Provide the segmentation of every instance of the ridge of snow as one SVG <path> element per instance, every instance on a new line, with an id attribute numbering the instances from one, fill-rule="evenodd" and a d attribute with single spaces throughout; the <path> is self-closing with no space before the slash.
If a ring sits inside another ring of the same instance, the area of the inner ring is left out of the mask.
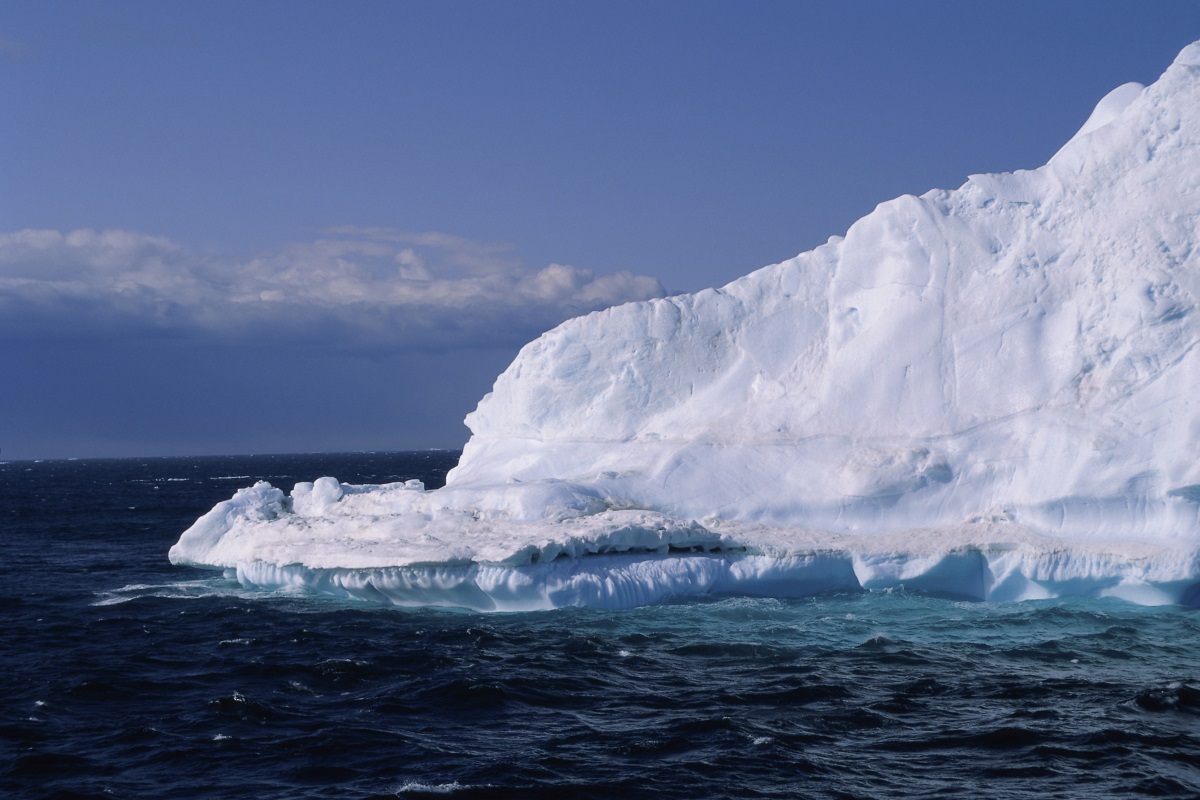
<path id="1" fill-rule="evenodd" d="M 1071 146 L 1077 140 L 1107 125 L 1118 117 L 1128 105 L 1141 95 L 1145 88 L 1141 83 L 1129 82 L 1112 90 L 1100 100 L 1089 117 L 1080 129 L 1066 144 L 1064 148 Z"/>

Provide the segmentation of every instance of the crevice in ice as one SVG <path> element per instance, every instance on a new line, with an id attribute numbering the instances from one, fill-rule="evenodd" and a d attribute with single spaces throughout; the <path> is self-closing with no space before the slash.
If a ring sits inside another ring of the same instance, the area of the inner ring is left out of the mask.
<path id="1" fill-rule="evenodd" d="M 1179 497 L 1194 503 L 1200 504 L 1200 484 L 1186 485 L 1168 490 L 1167 495 L 1171 497 Z"/>
<path id="2" fill-rule="evenodd" d="M 529 554 L 527 563 L 532 564 L 607 556 L 686 555 L 715 555 L 740 554 L 748 552 L 748 547 L 737 545 L 721 545 L 705 543 L 685 544 L 670 543 L 652 547 L 642 547 L 617 544 L 589 547 L 585 552 L 575 553 L 560 550 L 548 559 L 544 558 L 541 550 L 534 550 Z M 515 560 L 508 560 L 507 564 L 522 563 Z"/>

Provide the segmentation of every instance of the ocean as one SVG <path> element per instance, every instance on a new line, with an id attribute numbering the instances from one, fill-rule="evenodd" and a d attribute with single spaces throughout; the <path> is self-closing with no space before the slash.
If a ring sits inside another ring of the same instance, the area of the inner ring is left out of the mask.
<path id="1" fill-rule="evenodd" d="M 20 462 L 0 463 L 1 610 L 0 795 L 11 798 L 1059 798 L 1200 797 L 1200 610 L 1140 606 L 1112 600 L 969 603 L 905 592 L 829 596 L 803 600 L 726 597 L 615 611 L 576 609 L 506 615 L 403 609 L 289 593 L 247 591 L 217 573 L 170 565 L 165 554 L 187 525 L 237 489 L 264 478 L 283 488 L 327 474 L 355 484 L 417 479 L 439 486 L 458 453 L 418 452 Z"/>

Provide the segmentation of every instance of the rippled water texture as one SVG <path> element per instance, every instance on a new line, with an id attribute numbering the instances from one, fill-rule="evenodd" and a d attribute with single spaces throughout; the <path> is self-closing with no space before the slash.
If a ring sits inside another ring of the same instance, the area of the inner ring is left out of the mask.
<path id="1" fill-rule="evenodd" d="M 165 551 L 196 516 L 260 476 L 284 487 L 328 473 L 356 483 L 423 477 L 435 486 L 454 456 L 424 453 L 0 464 L 0 555 L 8 569 L 1 588 L 0 794 L 12 797 L 226 798 L 375 797 L 1099 798 L 1200 796 L 1200 611 L 1137 607 L 1118 602 L 961 603 L 904 593 L 828 597 L 805 601 L 731 598 L 611 612 L 577 610 L 501 615 L 395 610 L 300 596 L 250 593 L 216 575 L 168 565 Z"/>

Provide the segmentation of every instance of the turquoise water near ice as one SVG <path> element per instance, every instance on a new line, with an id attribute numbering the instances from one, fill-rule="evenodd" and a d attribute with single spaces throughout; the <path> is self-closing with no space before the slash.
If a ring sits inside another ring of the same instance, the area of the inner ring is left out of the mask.
<path id="1" fill-rule="evenodd" d="M 0 793 L 10 797 L 349 797 L 1098 798 L 1200 796 L 1200 611 L 1174 607 L 1146 608 L 1115 601 L 967 603 L 901 592 L 789 600 L 728 598 L 672 603 L 617 612 L 582 609 L 491 615 L 369 606 L 309 596 L 247 591 L 219 575 L 169 565 L 165 551 L 192 520 L 238 488 L 263 477 L 283 487 L 329 473 L 351 483 L 419 478 L 435 486 L 455 459 L 452 452 L 0 463 L 0 557 L 8 569 L 0 595 L 5 624 L 0 633 Z"/>

